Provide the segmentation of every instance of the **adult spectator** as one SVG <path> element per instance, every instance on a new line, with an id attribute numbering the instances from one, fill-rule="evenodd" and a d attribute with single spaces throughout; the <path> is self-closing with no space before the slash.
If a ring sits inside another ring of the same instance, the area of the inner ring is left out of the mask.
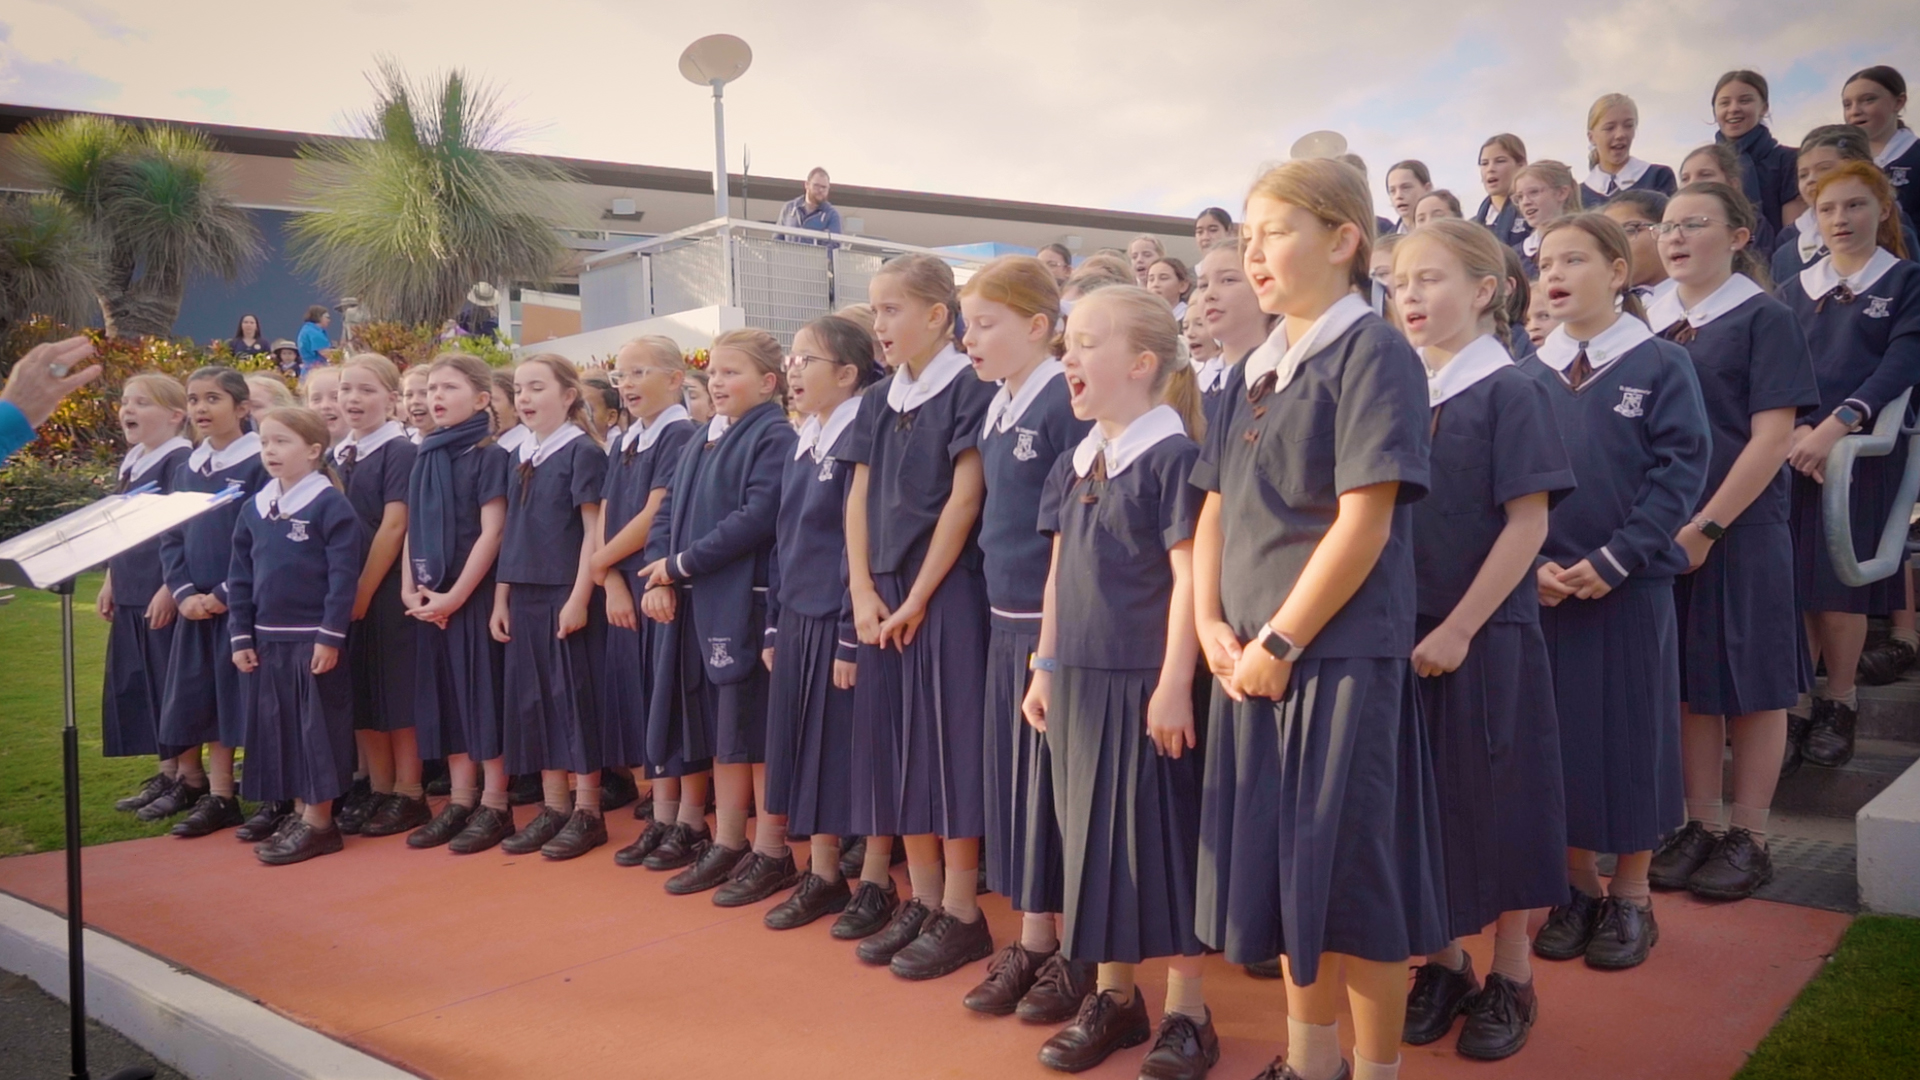
<path id="1" fill-rule="evenodd" d="M 804 194 L 784 204 L 776 224 L 781 226 L 826 232 L 838 233 L 842 231 L 842 221 L 838 210 L 828 201 L 831 179 L 824 168 L 816 167 L 808 173 Z"/>
<path id="2" fill-rule="evenodd" d="M 34 440 L 35 430 L 49 418 L 66 395 L 97 378 L 103 369 L 97 363 L 77 372 L 71 372 L 72 366 L 94 355 L 93 343 L 86 336 L 76 336 L 62 341 L 41 344 L 31 349 L 14 366 L 0 395 L 0 463 L 4 463 L 14 453 Z"/>
<path id="3" fill-rule="evenodd" d="M 497 291 L 488 281 L 476 282 L 467 295 L 466 302 L 455 320 L 461 332 L 469 336 L 491 337 L 496 335 L 499 327 Z"/>
<path id="4" fill-rule="evenodd" d="M 326 329 L 330 322 L 330 313 L 324 305 L 314 305 L 309 307 L 304 321 L 297 335 L 296 340 L 303 375 L 309 369 L 327 364 L 332 345 Z"/>
<path id="5" fill-rule="evenodd" d="M 269 349 L 258 319 L 254 314 L 248 313 L 240 318 L 234 337 L 227 342 L 229 350 L 235 358 L 244 358 L 268 353 Z"/>

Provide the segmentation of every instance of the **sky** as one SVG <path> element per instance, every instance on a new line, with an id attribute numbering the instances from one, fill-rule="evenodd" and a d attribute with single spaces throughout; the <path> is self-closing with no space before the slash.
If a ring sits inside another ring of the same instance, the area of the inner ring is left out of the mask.
<path id="1" fill-rule="evenodd" d="M 1362 3 L 1218 0 L 1200 6 L 1135 0 L 789 0 L 770 2 L 655 0 L 336 0 L 323 4 L 254 0 L 0 0 L 0 102 L 322 133 L 353 134 L 376 56 L 389 55 L 415 76 L 455 66 L 500 88 L 523 131 L 511 149 L 584 158 L 711 170 L 713 139 L 709 94 L 678 75 L 677 56 L 695 37 L 725 31 L 749 41 L 754 66 L 726 91 L 729 167 L 737 173 L 749 152 L 752 174 L 797 177 L 822 164 L 842 183 L 1182 215 L 1215 203 L 1237 211 L 1251 178 L 1309 130 L 1335 129 L 1370 163 L 1377 192 L 1386 164 L 1413 156 L 1471 207 L 1483 193 L 1473 164 L 1484 138 L 1501 130 L 1521 134 L 1534 158 L 1558 157 L 1585 175 L 1585 109 L 1601 93 L 1628 92 L 1641 108 L 1636 156 L 1677 167 L 1686 150 L 1713 137 L 1708 98 L 1721 71 L 1751 67 L 1771 79 L 1774 132 L 1791 143 L 1813 124 L 1838 122 L 1840 83 L 1858 67 L 1887 62 L 1920 79 L 1920 26 L 1911 0 L 1627 0 L 1551 5 L 1538 0 L 1368 0 Z"/>

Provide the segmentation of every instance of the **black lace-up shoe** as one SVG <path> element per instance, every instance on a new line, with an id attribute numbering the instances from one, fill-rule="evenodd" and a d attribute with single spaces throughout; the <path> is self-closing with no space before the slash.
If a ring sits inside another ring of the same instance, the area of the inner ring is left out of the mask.
<path id="1" fill-rule="evenodd" d="M 889 966 L 893 974 L 904 979 L 921 981 L 944 977 L 973 962 L 987 958 L 993 952 L 991 931 L 983 914 L 977 911 L 972 922 L 964 922 L 942 910 L 928 921 L 914 940 L 891 958 Z"/>
<path id="2" fill-rule="evenodd" d="M 802 876 L 798 884 L 786 899 L 767 912 L 763 919 L 764 924 L 771 930 L 788 930 L 807 925 L 829 914 L 836 914 L 845 910 L 850 902 L 852 894 L 845 878 L 829 883 L 816 874 L 809 873 Z"/>
<path id="3" fill-rule="evenodd" d="M 1054 953 L 1033 953 L 1017 941 L 998 951 L 990 965 L 985 979 L 963 998 L 963 1005 L 973 1011 L 996 1016 L 1012 1015 L 1021 1000 L 1037 981 L 1039 970 Z"/>
<path id="4" fill-rule="evenodd" d="M 1654 887 L 1664 889 L 1682 889 L 1688 887 L 1688 881 L 1713 852 L 1717 838 L 1701 822 L 1689 820 L 1684 827 L 1667 838 L 1654 853 L 1649 870 L 1649 882 Z"/>
<path id="5" fill-rule="evenodd" d="M 862 880 L 857 882 L 848 904 L 831 928 L 831 936 L 839 940 L 861 940 L 876 934 L 889 925 L 900 902 L 897 887 L 890 879 L 884 886 Z"/>
<path id="6" fill-rule="evenodd" d="M 889 965 L 895 954 L 912 943 L 933 913 L 922 900 L 916 897 L 898 907 L 884 929 L 862 941 L 856 949 L 856 956 L 863 962 L 877 966 Z"/>
<path id="7" fill-rule="evenodd" d="M 1480 1060 L 1499 1060 L 1511 1056 L 1524 1047 L 1538 1011 L 1538 1004 L 1532 981 L 1522 986 L 1498 973 L 1490 973 L 1485 986 L 1468 1006 L 1466 1021 L 1456 1044 L 1457 1052 L 1464 1056 Z"/>
<path id="8" fill-rule="evenodd" d="M 1090 1069 L 1104 1062 L 1114 1051 L 1145 1043 L 1153 1034 L 1142 996 L 1136 988 L 1129 1001 L 1122 1001 L 1113 990 L 1092 994 L 1085 999 L 1072 1022 L 1044 1043 L 1037 1057 L 1043 1066 L 1058 1071 L 1076 1073 Z"/>
<path id="9" fill-rule="evenodd" d="M 1534 954 L 1550 960 L 1568 960 L 1583 955 L 1593 934 L 1601 903 L 1599 899 L 1588 896 L 1573 886 L 1569 886 L 1570 901 L 1552 908 L 1533 945 Z"/>
<path id="10" fill-rule="evenodd" d="M 1727 901 L 1747 899 L 1773 879 L 1774 871 L 1769 852 L 1745 828 L 1733 827 L 1719 840 L 1708 859 L 1696 870 L 1687 883 L 1687 888 L 1696 895 L 1707 899 Z"/>
<path id="11" fill-rule="evenodd" d="M 1444 1037 L 1481 987 L 1472 967 L 1471 958 L 1467 956 L 1462 970 L 1454 971 L 1439 963 L 1431 962 L 1422 965 L 1417 969 L 1409 994 L 1402 1040 L 1411 1045 L 1425 1045 Z"/>
<path id="12" fill-rule="evenodd" d="M 1620 970 L 1634 967 L 1644 962 L 1658 940 L 1659 932 L 1651 907 L 1609 897 L 1602 901 L 1591 939 L 1585 951 L 1586 962 L 1589 967 L 1605 970 Z"/>
<path id="13" fill-rule="evenodd" d="M 1184 1014 L 1169 1012 L 1163 1015 L 1154 1044 L 1142 1063 L 1139 1075 L 1143 1080 L 1203 1080 L 1212 1066 L 1217 1064 L 1220 1054 L 1219 1041 L 1208 1010 L 1206 1017 L 1199 1021 Z"/>
<path id="14" fill-rule="evenodd" d="M 1070 961 L 1058 950 L 1042 964 L 1033 986 L 1022 998 L 1016 1008 L 1016 1016 L 1024 1022 L 1034 1024 L 1058 1024 L 1072 1019 L 1095 986 L 1096 966 L 1086 961 Z"/>

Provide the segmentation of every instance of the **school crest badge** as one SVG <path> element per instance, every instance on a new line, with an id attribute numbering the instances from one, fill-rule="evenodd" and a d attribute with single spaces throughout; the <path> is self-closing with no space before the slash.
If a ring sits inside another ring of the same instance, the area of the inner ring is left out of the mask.
<path id="1" fill-rule="evenodd" d="M 1620 387 L 1622 394 L 1621 401 L 1613 408 L 1616 413 L 1628 418 L 1637 418 L 1644 415 L 1644 401 L 1650 390 L 1624 386 Z"/>
<path id="2" fill-rule="evenodd" d="M 310 522 L 297 519 L 290 519 L 290 531 L 287 539 L 294 542 L 302 542 L 308 539 L 307 527 Z"/>
<path id="3" fill-rule="evenodd" d="M 833 481 L 837 458 L 827 457 L 819 461 L 820 467 L 816 476 L 817 481 L 823 483 Z"/>
<path id="4" fill-rule="evenodd" d="M 1034 460 L 1038 455 L 1033 445 L 1034 438 L 1037 433 L 1035 430 L 1016 428 L 1017 441 L 1012 453 L 1015 459 L 1022 462 Z"/>
<path id="5" fill-rule="evenodd" d="M 1890 297 L 1883 297 L 1869 296 L 1863 314 L 1866 318 L 1882 319 L 1890 316 Z"/>
<path id="6" fill-rule="evenodd" d="M 1887 175 L 1890 185 L 1897 187 L 1905 187 L 1909 182 L 1910 167 L 1900 166 L 1887 169 Z"/>
<path id="7" fill-rule="evenodd" d="M 721 638 L 711 638 L 709 642 L 709 650 L 708 665 L 713 668 L 724 668 L 732 666 L 734 661 L 731 655 L 727 639 Z"/>

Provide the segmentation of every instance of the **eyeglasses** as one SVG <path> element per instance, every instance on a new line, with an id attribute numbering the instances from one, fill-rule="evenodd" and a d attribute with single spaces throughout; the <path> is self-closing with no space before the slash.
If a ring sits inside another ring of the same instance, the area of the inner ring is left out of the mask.
<path id="1" fill-rule="evenodd" d="M 1621 223 L 1621 227 L 1629 238 L 1633 238 L 1651 230 L 1657 234 L 1660 230 L 1655 223 L 1640 221 L 1629 221 Z"/>
<path id="2" fill-rule="evenodd" d="M 1711 226 L 1718 225 L 1731 228 L 1730 223 L 1704 217 L 1692 217 L 1676 222 L 1664 222 L 1644 226 L 1658 236 L 1663 237 L 1678 231 L 1689 237 L 1698 236 Z"/>
<path id="3" fill-rule="evenodd" d="M 795 353 L 785 357 L 785 366 L 791 369 L 801 367 L 810 362 L 837 363 L 830 357 Z"/>

